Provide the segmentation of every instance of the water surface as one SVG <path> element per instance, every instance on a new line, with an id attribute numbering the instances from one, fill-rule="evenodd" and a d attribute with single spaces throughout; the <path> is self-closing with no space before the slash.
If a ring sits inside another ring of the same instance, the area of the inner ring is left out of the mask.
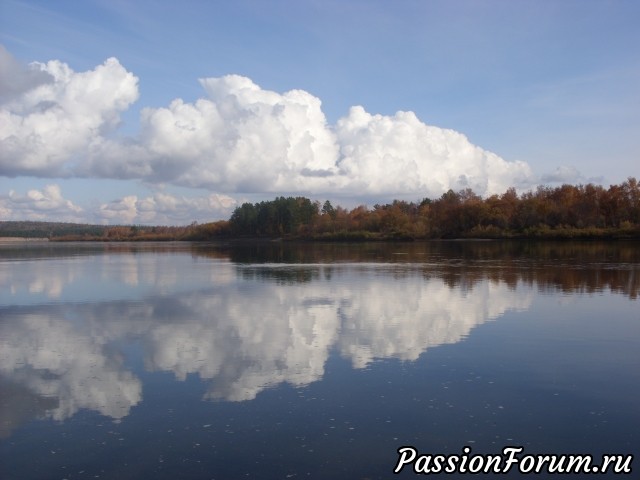
<path id="1" fill-rule="evenodd" d="M 527 453 L 640 454 L 640 307 L 640 250 L 637 243 L 418 242 L 409 244 L 256 244 L 239 246 L 191 244 L 33 244 L 0 246 L 0 477 L 10 479 L 49 478 L 167 479 L 184 478 L 348 478 L 391 478 L 400 446 L 412 445 L 422 453 L 452 454 L 469 445 L 474 452 L 498 453 L 507 445 L 522 445 Z M 414 476 L 409 468 L 401 476 Z"/>

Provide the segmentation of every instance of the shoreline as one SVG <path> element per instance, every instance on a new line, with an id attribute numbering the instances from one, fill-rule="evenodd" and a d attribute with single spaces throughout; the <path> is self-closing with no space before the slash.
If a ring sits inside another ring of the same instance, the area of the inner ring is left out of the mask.
<path id="1" fill-rule="evenodd" d="M 47 237 L 0 237 L 0 243 L 29 243 L 48 242 L 53 241 Z"/>
<path id="2" fill-rule="evenodd" d="M 173 242 L 203 244 L 213 242 L 220 242 L 241 244 L 307 243 L 397 243 L 432 242 L 480 242 L 503 241 L 603 241 L 640 240 L 640 232 L 604 232 L 597 234 L 577 232 L 552 232 L 554 233 L 533 236 L 517 235 L 498 237 L 454 237 L 448 238 L 426 237 L 417 238 L 364 235 L 325 235 L 318 237 L 292 236 L 276 237 L 264 237 L 260 236 L 250 237 L 213 237 L 205 239 L 175 238 L 158 238 L 136 237 L 123 238 L 83 237 L 0 237 L 0 244 L 75 243 L 87 243 L 91 242 L 100 243 L 168 243 Z"/>

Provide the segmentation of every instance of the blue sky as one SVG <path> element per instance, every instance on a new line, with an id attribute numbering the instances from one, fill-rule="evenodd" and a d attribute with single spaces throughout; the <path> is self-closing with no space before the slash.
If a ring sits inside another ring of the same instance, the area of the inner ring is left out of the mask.
<path id="1" fill-rule="evenodd" d="M 237 203 L 293 194 L 350 206 L 403 198 L 418 200 L 469 186 L 482 195 L 498 193 L 512 185 L 524 191 L 542 183 L 618 183 L 639 173 L 640 125 L 640 3 L 631 0 L 609 1 L 330 1 L 22 1 L 0 1 L 1 84 L 0 218 L 102 222 L 107 223 L 186 223 L 226 218 Z"/>

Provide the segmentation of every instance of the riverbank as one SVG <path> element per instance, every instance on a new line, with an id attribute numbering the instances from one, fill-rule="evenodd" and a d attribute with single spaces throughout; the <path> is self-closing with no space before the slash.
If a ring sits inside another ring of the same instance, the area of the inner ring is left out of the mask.
<path id="1" fill-rule="evenodd" d="M 35 237 L 37 238 L 21 237 L 0 237 L 0 243 L 23 243 L 27 242 L 31 243 L 46 242 L 50 242 L 49 238 L 41 238 Z"/>

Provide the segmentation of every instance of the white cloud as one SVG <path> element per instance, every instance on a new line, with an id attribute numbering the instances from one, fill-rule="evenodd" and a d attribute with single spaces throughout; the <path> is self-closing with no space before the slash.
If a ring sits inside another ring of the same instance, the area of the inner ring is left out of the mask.
<path id="1" fill-rule="evenodd" d="M 113 224 L 186 224 L 194 221 L 210 221 L 220 218 L 228 218 L 237 204 L 236 200 L 228 196 L 219 194 L 211 194 L 207 196 L 191 198 L 174 196 L 166 193 L 157 193 L 153 195 L 143 198 L 132 195 L 100 206 L 97 215 L 100 221 Z"/>
<path id="2" fill-rule="evenodd" d="M 498 156 L 470 143 L 466 137 L 458 132 L 427 125 L 420 121 L 413 112 L 398 112 L 393 116 L 371 115 L 361 107 L 353 107 L 347 116 L 339 120 L 336 128 L 341 151 L 339 163 L 341 172 L 349 181 L 349 189 L 355 188 L 378 194 L 419 193 L 436 196 L 451 188 L 455 190 L 470 187 L 478 194 L 499 193 L 511 186 L 530 185 L 532 181 L 532 173 L 528 165 L 522 162 L 507 162 Z"/>
<path id="3" fill-rule="evenodd" d="M 220 218 L 229 218 L 238 202 L 230 196 L 219 194 L 213 194 L 197 197 L 177 196 L 162 192 L 157 192 L 142 199 L 135 195 L 128 195 L 108 203 L 104 203 L 98 206 L 84 209 L 64 197 L 58 184 L 46 185 L 42 190 L 33 189 L 22 195 L 11 190 L 8 195 L 0 195 L 0 217 L 4 220 L 62 221 L 87 223 L 124 224 L 185 225 L 195 221 L 202 222 L 213 221 Z"/>
<path id="4" fill-rule="evenodd" d="M 0 45 L 0 102 L 5 102 L 39 86 L 53 81 L 53 77 L 46 72 L 34 66 L 25 66 L 21 64 L 8 52 L 4 46 Z"/>
<path id="5" fill-rule="evenodd" d="M 204 79 L 200 82 L 211 98 L 201 99 L 192 104 L 176 99 L 167 108 L 143 109 L 141 116 L 141 133 L 136 143 L 128 145 L 105 144 L 102 150 L 94 152 L 92 168 L 99 169 L 101 174 L 109 176 L 141 176 L 152 181 L 164 181 L 192 187 L 205 187 L 221 191 L 262 192 L 307 191 L 324 187 L 325 182 L 304 172 L 331 172 L 336 170 L 335 163 L 338 150 L 334 137 L 321 110 L 320 100 L 305 92 L 296 90 L 281 94 L 263 90 L 247 78 L 233 75 Z"/>
<path id="6" fill-rule="evenodd" d="M 21 195 L 12 190 L 6 195 L 0 195 L 0 214 L 4 220 L 44 220 L 67 221 L 80 221 L 85 218 L 83 209 L 69 200 L 63 197 L 59 186 L 55 184 L 45 186 L 42 190 L 33 189 L 28 191 L 25 195 Z"/>
<path id="7" fill-rule="evenodd" d="M 138 199 L 136 195 L 131 195 L 110 203 L 101 205 L 100 209 L 100 213 L 103 218 L 110 220 L 115 219 L 115 223 L 120 223 L 131 224 L 138 215 L 137 208 Z"/>
<path id="8" fill-rule="evenodd" d="M 354 107 L 333 126 L 328 124 L 318 98 L 300 89 L 279 93 L 262 89 L 248 78 L 234 75 L 199 80 L 207 96 L 191 103 L 176 98 L 167 108 L 143 108 L 139 134 L 133 139 L 108 138 L 105 133 L 117 124 L 120 113 L 138 98 L 137 78 L 125 70 L 114 57 L 92 70 L 78 73 L 59 61 L 31 64 L 30 71 L 48 76 L 13 95 L 0 112 L 1 138 L 0 175 L 68 176 L 133 179 L 191 187 L 200 187 L 219 192 L 260 193 L 299 193 L 307 195 L 336 195 L 353 197 L 407 195 L 436 197 L 447 190 L 470 187 L 480 194 L 500 193 L 510 186 L 529 188 L 534 182 L 530 167 L 524 162 L 509 162 L 473 144 L 461 133 L 427 125 L 411 112 L 399 112 L 392 116 L 372 115 L 359 106 Z M 162 199 L 144 200 L 129 196 L 100 210 L 103 218 L 147 219 L 148 202 L 162 203 Z M 23 75 L 13 61 L 4 62 L 13 70 L 8 77 Z"/>
<path id="9" fill-rule="evenodd" d="M 117 125 L 120 113 L 138 98 L 137 78 L 125 70 L 115 58 L 110 58 L 93 70 L 77 73 L 64 63 L 54 60 L 47 63 L 32 63 L 27 70 L 31 76 L 46 76 L 50 81 L 33 83 L 29 88 L 22 91 L 14 89 L 11 97 L 2 104 L 0 111 L 0 174 L 4 176 L 29 175 L 46 177 L 51 176 L 72 176 L 76 170 L 76 164 L 84 159 L 93 145 L 102 141 L 104 133 Z M 13 69 L 5 83 L 9 83 L 26 74 L 11 61 L 2 63 Z"/>
<path id="10" fill-rule="evenodd" d="M 94 161 L 114 170 L 104 174 L 115 175 L 133 170 L 122 162 L 132 160 L 137 173 L 149 179 L 174 182 L 181 185 L 247 193 L 266 192 L 304 192 L 361 196 L 374 194 L 395 195 L 438 196 L 446 190 L 470 187 L 481 194 L 502 192 L 511 186 L 531 186 L 533 179 L 531 169 L 524 162 L 509 162 L 472 144 L 461 133 L 426 125 L 411 112 L 399 112 L 393 116 L 371 115 L 361 107 L 354 107 L 332 127 L 327 124 L 319 99 L 304 91 L 296 90 L 280 94 L 262 89 L 248 78 L 230 75 L 225 77 L 204 79 L 200 81 L 210 98 L 190 104 L 176 99 L 168 108 L 145 109 L 142 114 L 142 133 L 138 142 L 125 148 L 109 146 L 111 162 L 103 162 L 98 154 Z"/>

